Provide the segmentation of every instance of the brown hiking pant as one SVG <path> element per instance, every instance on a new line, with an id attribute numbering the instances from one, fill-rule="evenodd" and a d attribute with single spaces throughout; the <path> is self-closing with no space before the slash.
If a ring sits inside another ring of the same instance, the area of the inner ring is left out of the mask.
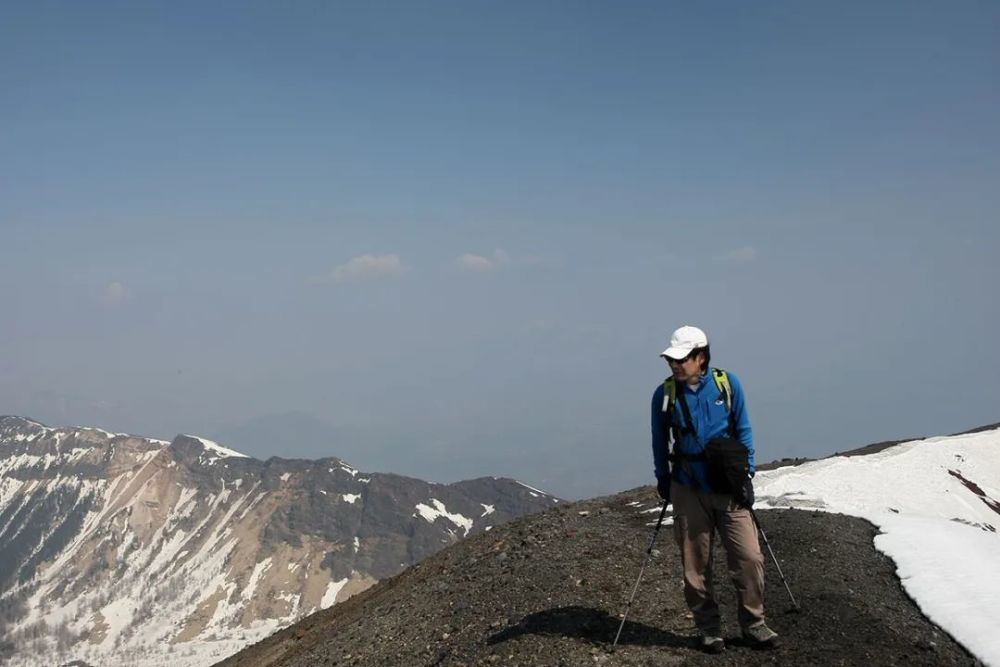
<path id="1" fill-rule="evenodd" d="M 764 592 L 763 556 L 758 541 L 756 529 L 749 510 L 737 507 L 730 495 L 700 492 L 694 488 L 674 482 L 671 486 L 671 497 L 674 509 L 674 536 L 680 548 L 683 567 L 685 598 L 699 630 L 715 633 L 719 632 L 720 618 L 712 582 L 711 563 L 715 531 L 721 536 L 727 557 L 728 570 L 737 591 L 739 624 L 744 628 L 764 620 L 763 596 Z"/>

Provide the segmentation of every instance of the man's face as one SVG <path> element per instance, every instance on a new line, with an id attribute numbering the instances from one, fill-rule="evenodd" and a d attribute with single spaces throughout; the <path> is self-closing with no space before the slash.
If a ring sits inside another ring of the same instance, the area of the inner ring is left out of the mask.
<path id="1" fill-rule="evenodd" d="M 667 357 L 667 361 L 674 377 L 677 382 L 689 382 L 690 380 L 700 378 L 701 372 L 701 365 L 704 354 L 701 350 L 696 350 L 683 359 L 677 360 Z"/>

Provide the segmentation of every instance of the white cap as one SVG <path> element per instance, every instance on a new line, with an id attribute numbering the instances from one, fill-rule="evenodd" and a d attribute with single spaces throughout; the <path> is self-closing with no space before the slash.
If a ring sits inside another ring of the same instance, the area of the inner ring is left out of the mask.
<path id="1" fill-rule="evenodd" d="M 708 347 L 709 343 L 706 335 L 701 329 L 691 326 L 682 326 L 673 333 L 670 340 L 669 347 L 662 352 L 660 356 L 679 360 L 684 358 L 697 349 Z"/>

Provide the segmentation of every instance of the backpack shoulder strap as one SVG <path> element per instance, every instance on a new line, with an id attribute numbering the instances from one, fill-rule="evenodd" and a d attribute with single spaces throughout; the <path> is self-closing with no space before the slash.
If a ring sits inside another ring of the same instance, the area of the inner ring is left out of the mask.
<path id="1" fill-rule="evenodd" d="M 723 396 L 728 411 L 732 411 L 732 389 L 727 372 L 721 369 L 712 369 L 712 373 L 713 379 L 719 391 Z"/>
<path id="2" fill-rule="evenodd" d="M 678 475 L 678 471 L 681 467 L 692 481 L 695 478 L 690 466 L 690 461 L 702 461 L 706 459 L 704 453 L 692 455 L 678 452 L 679 443 L 683 434 L 689 434 L 697 438 L 697 434 L 693 426 L 693 422 L 685 399 L 683 395 L 683 389 L 678 387 L 672 375 L 664 383 L 664 393 L 663 408 L 672 433 L 673 449 L 669 456 L 670 461 L 674 464 L 674 475 Z M 684 419 L 685 425 L 679 424 L 680 419 L 675 419 L 676 404 L 680 404 Z"/>
<path id="3" fill-rule="evenodd" d="M 683 408 L 687 408 L 682 395 L 678 401 L 678 392 L 679 390 L 675 378 L 672 376 L 665 379 L 664 386 L 663 411 L 672 434 L 674 446 L 676 447 L 681 435 L 686 431 L 682 428 L 678 424 L 679 420 L 675 418 L 676 406 L 679 401 Z M 690 422 L 689 417 L 685 414 L 685 418 Z"/>
<path id="4" fill-rule="evenodd" d="M 663 406 L 662 411 L 668 414 L 672 414 L 672 410 L 676 399 L 676 384 L 673 376 L 666 378 L 663 386 L 664 390 L 663 395 Z"/>
<path id="5" fill-rule="evenodd" d="M 737 430 L 734 415 L 732 409 L 733 394 L 731 385 L 728 374 L 725 370 L 719 369 L 712 369 L 712 373 L 713 379 L 717 387 L 725 402 L 728 414 L 729 427 L 730 433 L 732 438 L 737 439 Z"/>

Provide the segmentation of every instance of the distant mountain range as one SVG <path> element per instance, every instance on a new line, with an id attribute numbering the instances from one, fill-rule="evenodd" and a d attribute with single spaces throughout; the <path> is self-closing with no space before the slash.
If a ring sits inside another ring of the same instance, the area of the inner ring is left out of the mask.
<path id="1" fill-rule="evenodd" d="M 395 475 L 361 472 L 338 458 L 257 460 L 200 437 L 181 435 L 170 442 L 107 432 L 97 428 L 54 428 L 20 417 L 0 417 L 0 650 L 8 665 L 88 664 L 185 667 L 210 664 L 318 610 L 334 605 L 465 537 L 485 531 L 524 514 L 550 508 L 559 500 L 511 479 L 483 478 L 444 485 Z"/>

